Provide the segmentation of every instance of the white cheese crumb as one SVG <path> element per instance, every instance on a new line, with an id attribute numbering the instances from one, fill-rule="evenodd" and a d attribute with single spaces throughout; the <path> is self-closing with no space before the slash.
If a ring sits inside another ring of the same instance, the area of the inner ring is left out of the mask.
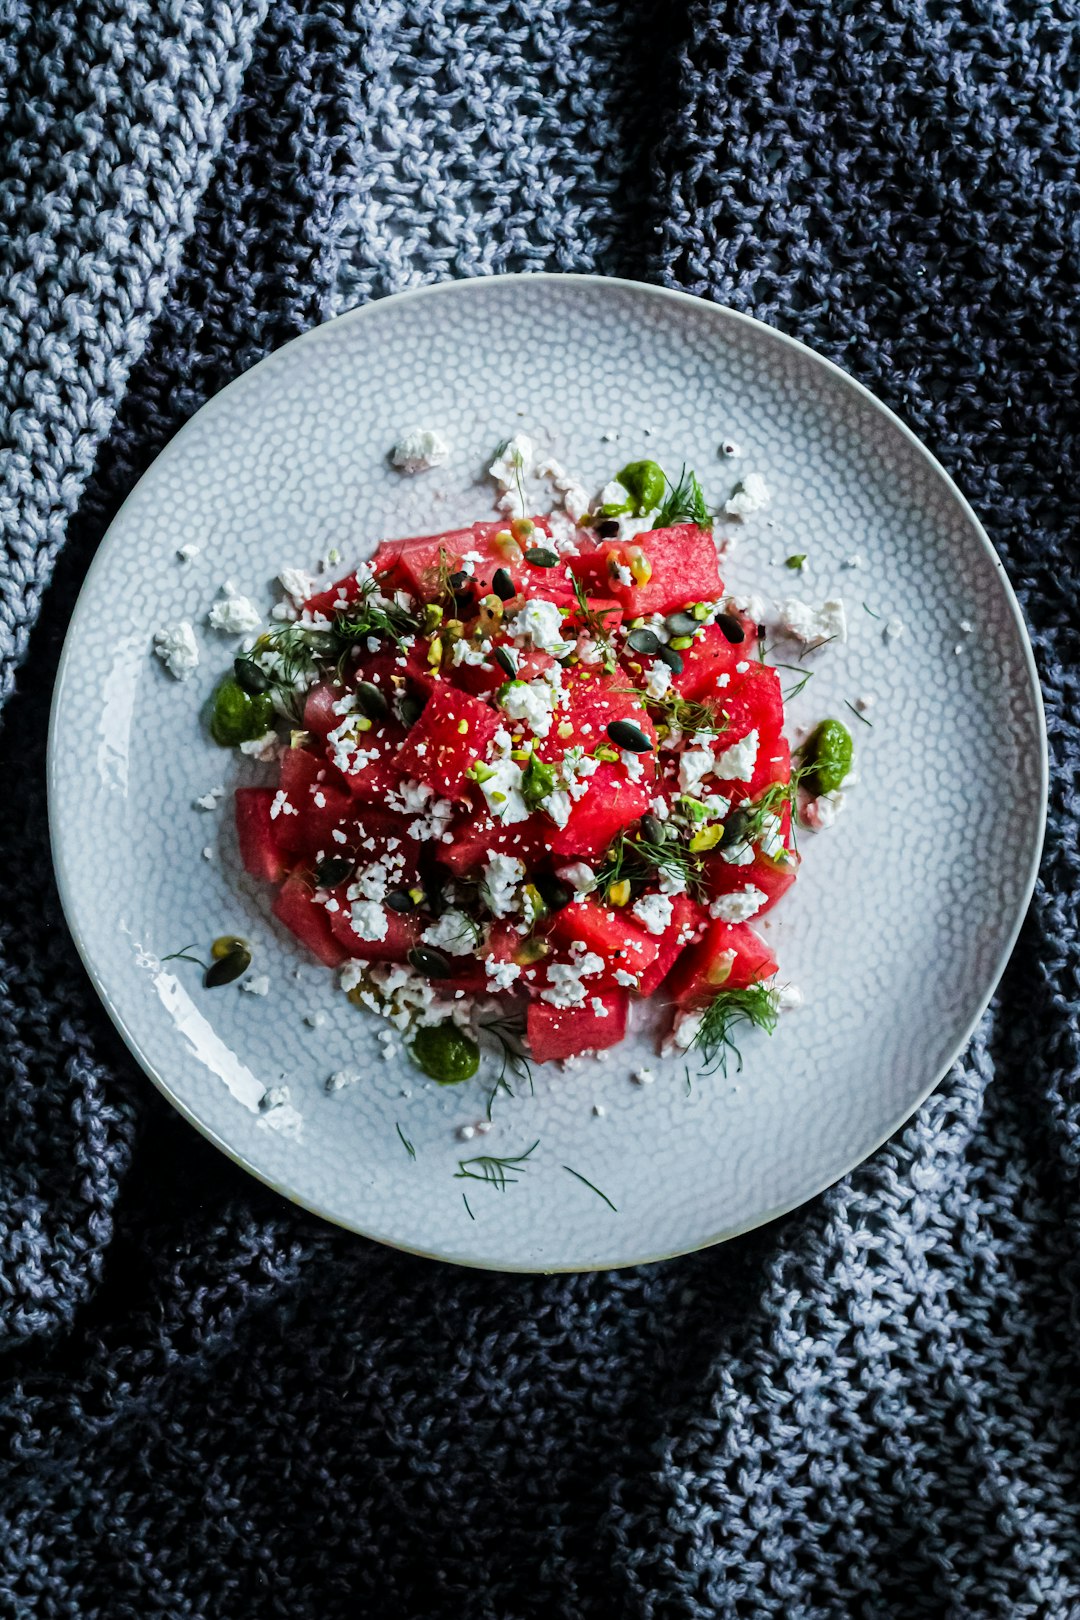
<path id="1" fill-rule="evenodd" d="M 325 1012 L 321 1010 L 315 1010 L 304 1015 L 304 1023 L 309 1027 L 315 1029 L 323 1027 L 327 1021 L 327 1016 Z"/>
<path id="2" fill-rule="evenodd" d="M 241 742 L 239 746 L 240 752 L 246 756 L 255 758 L 261 762 L 267 762 L 276 758 L 279 752 L 279 741 L 276 731 L 270 730 L 259 737 Z"/>
<path id="3" fill-rule="evenodd" d="M 776 1005 L 779 1012 L 799 1010 L 805 1003 L 805 997 L 800 987 L 794 984 L 787 984 L 779 988 L 776 994 Z"/>
<path id="4" fill-rule="evenodd" d="M 733 744 L 716 757 L 713 767 L 714 774 L 722 781 L 742 781 L 749 782 L 753 776 L 758 752 L 759 734 L 755 728 L 738 742 Z"/>
<path id="5" fill-rule="evenodd" d="M 681 756 L 679 763 L 679 786 L 683 793 L 694 794 L 699 790 L 703 778 L 713 772 L 716 758 L 709 748 L 687 749 Z"/>
<path id="6" fill-rule="evenodd" d="M 725 504 L 725 511 L 728 515 L 742 519 L 767 507 L 771 501 L 771 493 L 762 477 L 758 473 L 750 472 L 743 479 L 733 494 Z"/>
<path id="7" fill-rule="evenodd" d="M 604 967 L 603 959 L 593 953 L 587 952 L 572 963 L 553 963 L 548 969 L 549 988 L 541 991 L 541 998 L 558 1008 L 583 1007 L 587 999 L 587 992 L 582 980 L 602 972 Z"/>
<path id="8" fill-rule="evenodd" d="M 523 721 L 535 735 L 542 738 L 547 736 L 551 727 L 554 698 L 550 685 L 540 680 L 532 682 L 512 681 L 500 699 L 501 706 L 508 717 L 513 720 Z"/>
<path id="9" fill-rule="evenodd" d="M 645 690 L 650 698 L 657 699 L 662 698 L 667 692 L 670 687 L 673 676 L 673 672 L 668 665 L 660 661 L 655 661 L 646 678 Z"/>
<path id="10" fill-rule="evenodd" d="M 192 542 L 187 542 L 176 549 L 176 554 L 179 560 L 186 562 L 191 560 L 196 556 L 200 554 L 202 548 L 198 543 Z"/>
<path id="11" fill-rule="evenodd" d="M 205 794 L 197 798 L 194 802 L 194 806 L 204 811 L 213 811 L 217 808 L 219 800 L 224 797 L 225 789 L 223 784 L 212 788 Z"/>
<path id="12" fill-rule="evenodd" d="M 297 608 L 301 608 L 314 592 L 315 580 L 306 571 L 295 568 L 283 568 L 278 576 L 278 583 Z"/>
<path id="13" fill-rule="evenodd" d="M 377 941 L 384 939 L 388 931 L 388 920 L 384 906 L 379 901 L 367 900 L 356 900 L 351 905 L 350 914 L 351 926 L 359 938 L 364 940 Z"/>
<path id="14" fill-rule="evenodd" d="M 536 647 L 549 652 L 563 652 L 566 647 L 562 634 L 562 617 L 559 607 L 554 603 L 541 599 L 531 599 L 524 604 L 513 623 L 516 638 L 525 641 L 529 641 Z"/>
<path id="15" fill-rule="evenodd" d="M 350 960 L 341 967 L 339 977 L 339 982 L 343 991 L 348 992 L 358 987 L 362 981 L 365 970 L 364 963 L 354 960 Z"/>
<path id="16" fill-rule="evenodd" d="M 199 654 L 192 624 L 187 621 L 180 621 L 172 625 L 162 627 L 155 634 L 153 640 L 153 650 L 170 674 L 179 681 L 187 680 L 199 665 Z"/>
<path id="17" fill-rule="evenodd" d="M 573 862 L 558 869 L 557 876 L 581 894 L 586 894 L 593 891 L 598 884 L 593 869 L 583 862 Z"/>
<path id="18" fill-rule="evenodd" d="M 506 441 L 490 464 L 487 471 L 499 490 L 498 508 L 509 516 L 526 516 L 519 486 L 532 474 L 535 461 L 535 450 L 530 438 L 523 434 L 516 434 Z"/>
<path id="19" fill-rule="evenodd" d="M 486 866 L 480 885 L 481 894 L 495 918 L 504 918 L 516 911 L 516 895 L 526 871 L 524 863 L 515 857 L 495 852 Z"/>
<path id="20" fill-rule="evenodd" d="M 892 641 L 900 638 L 905 632 L 905 624 L 899 616 L 894 615 L 889 618 L 885 625 L 883 634 L 886 641 Z"/>
<path id="21" fill-rule="evenodd" d="M 709 909 L 712 917 L 726 923 L 736 924 L 747 921 L 758 913 L 768 897 L 753 885 L 747 885 L 742 889 L 722 896 L 713 902 Z"/>
<path id="22" fill-rule="evenodd" d="M 617 442 L 619 435 L 618 431 L 614 429 L 607 429 L 601 436 L 601 442 L 608 443 L 612 443 Z"/>
<path id="23" fill-rule="evenodd" d="M 325 1082 L 325 1089 L 328 1094 L 332 1094 L 357 1084 L 361 1081 L 361 1077 L 356 1071 L 344 1070 L 338 1070 L 331 1074 Z"/>
<path id="24" fill-rule="evenodd" d="M 633 988 L 637 986 L 639 976 L 620 968 L 614 970 L 614 977 L 617 984 L 624 987 Z"/>
<path id="25" fill-rule="evenodd" d="M 421 937 L 425 943 L 442 950 L 452 956 L 472 955 L 478 943 L 476 926 L 465 913 L 451 908 L 423 931 Z"/>
<path id="26" fill-rule="evenodd" d="M 650 935 L 661 936 L 671 923 L 672 913 L 672 902 L 668 896 L 661 894 L 646 894 L 639 898 L 631 910 Z"/>
<path id="27" fill-rule="evenodd" d="M 649 1085 L 654 1083 L 656 1078 L 654 1072 L 650 1069 L 642 1067 L 634 1071 L 632 1075 L 632 1080 L 637 1084 L 641 1086 Z"/>
<path id="28" fill-rule="evenodd" d="M 777 628 L 779 633 L 804 644 L 835 639 L 842 643 L 847 641 L 846 613 L 842 599 L 830 598 L 817 607 L 792 597 L 781 603 Z"/>
<path id="29" fill-rule="evenodd" d="M 266 996 L 270 988 L 270 979 L 266 973 L 242 980 L 239 987 L 242 992 L 256 996 Z"/>
<path id="30" fill-rule="evenodd" d="M 208 845 L 203 847 L 201 854 L 204 860 L 211 861 L 214 859 L 214 851 L 212 847 Z"/>
<path id="31" fill-rule="evenodd" d="M 248 598 L 237 593 L 231 582 L 227 582 L 222 588 L 222 599 L 214 604 L 208 612 L 207 621 L 211 628 L 231 636 L 247 634 L 259 628 L 262 622 L 262 615 L 256 605 Z"/>
<path id="32" fill-rule="evenodd" d="M 973 634 L 975 627 L 971 622 L 965 619 L 960 621 L 959 626 L 960 633 L 966 636 Z"/>
<path id="33" fill-rule="evenodd" d="M 406 475 L 413 475 L 445 464 L 449 456 L 449 444 L 443 436 L 434 430 L 414 427 L 406 431 L 391 452 L 391 464 Z"/>
<path id="34" fill-rule="evenodd" d="M 601 1118 L 606 1117 L 607 1110 L 603 1104 L 594 1104 L 592 1108 L 592 1113 L 594 1117 Z"/>
<path id="35" fill-rule="evenodd" d="M 822 830 L 831 827 L 846 805 L 846 796 L 840 789 L 835 789 L 809 801 L 804 809 L 803 818 L 807 825 L 815 830 Z"/>
<path id="36" fill-rule="evenodd" d="M 684 1012 L 677 1017 L 671 1034 L 672 1040 L 676 1048 L 682 1051 L 688 1050 L 694 1043 L 700 1030 L 704 1015 L 700 1012 Z"/>
<path id="37" fill-rule="evenodd" d="M 530 813 L 522 792 L 523 773 L 520 766 L 508 757 L 497 759 L 488 767 L 491 773 L 479 786 L 492 816 L 503 824 L 510 825 L 528 820 Z"/>
<path id="38" fill-rule="evenodd" d="M 285 1106 L 290 1100 L 290 1092 L 287 1086 L 280 1085 L 267 1088 L 258 1102 L 260 1111 L 267 1111 Z"/>
<path id="39" fill-rule="evenodd" d="M 465 1141 L 469 1141 L 474 1139 L 476 1135 L 476 1130 L 474 1126 L 469 1124 L 464 1124 L 457 1129 L 456 1134 L 459 1140 Z"/>
<path id="40" fill-rule="evenodd" d="M 490 983 L 492 989 L 499 991 L 508 989 L 520 976 L 522 971 L 521 966 L 513 962 L 498 962 L 489 958 L 485 960 L 485 974 Z"/>
<path id="41" fill-rule="evenodd" d="M 844 561 L 843 567 L 854 569 L 864 566 L 864 559 L 861 553 L 856 553 Z"/>
<path id="42" fill-rule="evenodd" d="M 731 459 L 737 459 L 742 457 L 743 451 L 739 444 L 729 439 L 725 439 L 720 446 L 720 453 L 723 457 Z"/>
<path id="43" fill-rule="evenodd" d="M 289 800 L 284 790 L 278 790 L 270 808 L 270 819 L 275 820 L 281 815 L 299 815 L 298 810 Z"/>
<path id="44" fill-rule="evenodd" d="M 876 700 L 873 695 L 863 695 L 856 699 L 856 707 L 861 712 L 865 712 L 874 706 Z"/>

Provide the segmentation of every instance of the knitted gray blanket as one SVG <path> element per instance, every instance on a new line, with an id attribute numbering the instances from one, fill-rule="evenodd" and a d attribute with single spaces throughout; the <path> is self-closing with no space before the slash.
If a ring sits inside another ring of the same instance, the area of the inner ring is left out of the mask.
<path id="1" fill-rule="evenodd" d="M 0 0 L 0 656 L 3 883 L 0 932 L 0 1614 L 58 1617 L 605 1617 L 1080 1616 L 1080 954 L 1080 734 L 1077 489 L 1080 478 L 1080 9 L 1070 0 L 381 0 Z M 684 287 L 769 320 L 833 358 L 893 406 L 947 465 L 984 519 L 1022 597 L 1045 686 L 1053 769 L 1047 857 L 1032 913 L 1000 994 L 966 1057 L 909 1125 L 858 1172 L 785 1221 L 712 1252 L 631 1273 L 543 1279 L 460 1273 L 380 1249 L 309 1218 L 246 1178 L 183 1123 L 135 1070 L 97 1004 L 60 919 L 47 846 L 42 768 L 49 692 L 73 597 L 112 511 L 180 422 L 227 380 L 293 334 L 347 307 L 427 279 L 539 268 L 618 272 Z"/>

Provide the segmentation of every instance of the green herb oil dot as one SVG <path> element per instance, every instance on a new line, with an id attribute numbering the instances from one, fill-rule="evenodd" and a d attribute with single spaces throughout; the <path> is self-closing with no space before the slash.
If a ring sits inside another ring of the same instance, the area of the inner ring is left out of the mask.
<path id="1" fill-rule="evenodd" d="M 451 1022 L 420 1028 L 411 1044 L 413 1057 L 423 1071 L 438 1083 L 446 1085 L 462 1083 L 470 1078 L 478 1071 L 480 1055 L 478 1045 Z"/>
<path id="2" fill-rule="evenodd" d="M 816 729 L 809 740 L 806 750 L 806 757 L 813 766 L 815 779 L 820 792 L 825 793 L 839 789 L 851 769 L 853 754 L 852 735 L 841 721 L 827 718 Z"/>
<path id="3" fill-rule="evenodd" d="M 635 517 L 654 510 L 663 503 L 666 487 L 666 482 L 663 471 L 655 461 L 644 460 L 628 464 L 617 474 L 617 480 L 627 492 L 633 505 Z"/>
<path id="4" fill-rule="evenodd" d="M 234 677 L 226 677 L 218 686 L 214 699 L 210 727 L 212 738 L 221 746 L 234 747 L 243 742 L 262 736 L 271 728 L 274 718 L 273 702 L 268 692 L 253 694 L 245 691 Z"/>

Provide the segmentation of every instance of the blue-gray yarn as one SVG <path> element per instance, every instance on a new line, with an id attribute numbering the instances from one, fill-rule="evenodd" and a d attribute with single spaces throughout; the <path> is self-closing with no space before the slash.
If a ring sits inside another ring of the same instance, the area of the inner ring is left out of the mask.
<path id="1" fill-rule="evenodd" d="M 236 0 L 0 0 L 0 694 L 4 897 L 0 912 L 0 1615 L 63 1617 L 569 1617 L 1004 1620 L 1080 1616 L 1080 925 L 1080 544 L 1075 513 L 1080 469 L 1080 13 L 1075 0 L 732 0 L 676 6 L 657 0 L 376 0 L 328 5 Z M 1044 680 L 1053 758 L 1052 810 L 1042 884 L 1002 992 L 964 1060 L 905 1130 L 858 1172 L 785 1222 L 703 1256 L 622 1275 L 534 1280 L 455 1273 L 367 1245 L 281 1204 L 198 1139 L 136 1073 L 97 1005 L 61 923 L 50 874 L 41 779 L 49 686 L 79 580 L 116 504 L 179 423 L 235 372 L 325 315 L 420 280 L 528 268 L 587 268 L 669 281 L 759 315 L 828 353 L 895 407 L 952 470 L 988 525 L 1022 595 Z"/>

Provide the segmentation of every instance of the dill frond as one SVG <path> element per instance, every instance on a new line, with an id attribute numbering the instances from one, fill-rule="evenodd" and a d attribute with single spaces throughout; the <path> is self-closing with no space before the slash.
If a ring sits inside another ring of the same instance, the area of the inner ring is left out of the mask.
<path id="1" fill-rule="evenodd" d="M 713 518 L 706 505 L 702 488 L 693 471 L 683 464 L 678 482 L 673 485 L 668 478 L 668 494 L 655 519 L 656 529 L 670 527 L 681 522 L 693 522 L 702 528 L 712 528 Z"/>
<path id="2" fill-rule="evenodd" d="M 521 1155 L 501 1157 L 490 1155 L 483 1155 L 460 1161 L 454 1179 L 470 1179 L 486 1183 L 499 1191 L 505 1190 L 506 1186 L 517 1182 L 528 1167 L 526 1162 L 539 1145 L 539 1138 Z"/>
<path id="3" fill-rule="evenodd" d="M 720 990 L 703 1013 L 700 1026 L 694 1038 L 693 1046 L 701 1051 L 706 1063 L 706 1073 L 719 1068 L 726 1076 L 729 1055 L 733 1054 L 741 1071 L 742 1058 L 733 1033 L 742 1023 L 759 1028 L 771 1036 L 776 1028 L 779 1012 L 777 991 L 759 983 L 740 989 Z"/>

